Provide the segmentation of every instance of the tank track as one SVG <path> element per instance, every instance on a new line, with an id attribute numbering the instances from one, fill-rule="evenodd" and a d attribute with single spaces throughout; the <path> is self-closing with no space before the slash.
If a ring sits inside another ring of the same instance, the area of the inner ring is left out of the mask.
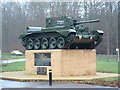
<path id="1" fill-rule="evenodd" d="M 22 45 L 28 50 L 33 50 L 48 49 L 77 49 L 75 48 L 80 49 L 94 49 L 98 44 L 99 46 L 99 44 L 102 40 L 102 36 L 98 36 L 100 37 L 96 40 L 98 41 L 91 42 L 93 43 L 85 44 L 74 43 L 75 37 L 76 36 L 72 34 L 67 37 L 62 36 L 56 37 L 46 38 L 42 38 L 38 37 L 40 38 L 36 37 L 38 38 L 34 37 L 26 37 L 22 39 Z"/>

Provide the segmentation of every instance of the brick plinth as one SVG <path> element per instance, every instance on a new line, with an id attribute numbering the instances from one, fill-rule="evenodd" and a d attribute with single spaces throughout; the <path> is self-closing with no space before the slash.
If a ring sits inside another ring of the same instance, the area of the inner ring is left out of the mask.
<path id="1" fill-rule="evenodd" d="M 72 77 L 77 76 L 82 76 L 95 75 L 96 73 L 96 50 L 65 50 L 58 49 L 54 50 L 27 50 L 25 54 L 26 58 L 26 73 L 29 74 L 37 74 L 37 68 L 38 67 L 34 66 L 34 53 L 51 53 L 51 66 L 39 66 L 42 67 L 47 67 L 47 76 L 49 73 L 49 69 L 52 69 L 53 76 L 55 77 L 74 76 Z"/>

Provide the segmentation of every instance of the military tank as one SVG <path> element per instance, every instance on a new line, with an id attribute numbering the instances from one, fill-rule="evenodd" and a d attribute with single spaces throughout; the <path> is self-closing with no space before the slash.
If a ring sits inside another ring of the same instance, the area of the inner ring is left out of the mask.
<path id="1" fill-rule="evenodd" d="M 27 32 L 20 35 L 19 38 L 20 39 L 21 39 L 22 44 L 26 49 L 31 50 L 48 49 L 81 49 L 93 49 L 102 41 L 102 37 L 104 32 L 101 30 L 91 30 L 87 27 L 85 27 L 82 25 L 80 24 L 90 23 L 99 22 L 99 19 L 94 20 L 84 21 L 79 22 L 70 17 L 65 16 L 63 17 L 56 17 L 46 18 L 46 27 L 27 27 Z"/>

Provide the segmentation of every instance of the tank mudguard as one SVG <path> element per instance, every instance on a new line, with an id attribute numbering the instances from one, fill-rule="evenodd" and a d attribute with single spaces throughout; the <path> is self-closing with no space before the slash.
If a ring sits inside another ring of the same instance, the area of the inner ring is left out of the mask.
<path id="1" fill-rule="evenodd" d="M 97 35 L 95 36 L 103 35 L 105 33 L 101 30 L 95 30 L 90 32 L 93 32 L 91 33 Z"/>
<path id="2" fill-rule="evenodd" d="M 100 34 L 98 35 L 103 35 L 105 33 L 101 30 L 97 30 L 97 32 Z"/>
<path id="3" fill-rule="evenodd" d="M 33 33 L 23 33 L 25 34 L 21 34 L 19 37 L 19 39 L 23 38 Z"/>
<path id="4" fill-rule="evenodd" d="M 67 30 L 61 30 L 57 31 L 58 33 L 66 37 L 71 33 L 75 33 L 76 35 L 76 31 L 74 29 L 71 29 Z"/>
<path id="5" fill-rule="evenodd" d="M 94 36 L 95 34 L 95 39 L 96 41 L 99 37 L 100 36 L 101 36 L 105 33 L 101 30 L 93 30 L 95 31 L 91 31 Z"/>

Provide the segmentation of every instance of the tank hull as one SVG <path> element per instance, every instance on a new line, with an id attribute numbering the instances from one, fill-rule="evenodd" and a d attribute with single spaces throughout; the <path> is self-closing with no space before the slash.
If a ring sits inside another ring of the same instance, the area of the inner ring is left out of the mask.
<path id="1" fill-rule="evenodd" d="M 88 27 L 78 26 L 76 25 L 81 24 L 88 23 L 99 22 L 99 20 L 94 20 L 78 22 L 77 21 L 72 19 L 73 18 L 68 17 L 64 16 L 66 17 L 57 17 L 47 18 L 46 21 L 46 26 L 45 28 L 41 27 L 27 27 L 27 32 L 20 35 L 19 38 L 22 42 L 22 44 L 26 49 L 31 50 L 50 49 L 94 49 L 102 40 L 103 31 L 101 30 L 89 30 L 89 28 Z"/>

